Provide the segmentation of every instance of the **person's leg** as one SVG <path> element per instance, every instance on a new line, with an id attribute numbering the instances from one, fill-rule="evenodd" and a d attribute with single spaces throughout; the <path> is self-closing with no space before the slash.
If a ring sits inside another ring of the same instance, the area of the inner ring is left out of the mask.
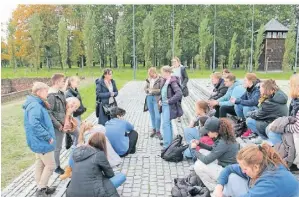
<path id="1" fill-rule="evenodd" d="M 132 131 L 128 134 L 129 140 L 129 148 L 127 153 L 130 154 L 134 154 L 136 151 L 136 146 L 138 138 L 138 134 L 137 132 L 133 130 L 134 131 Z"/>
<path id="2" fill-rule="evenodd" d="M 163 147 L 166 148 L 169 146 L 172 140 L 172 127 L 170 117 L 170 108 L 168 104 L 163 103 L 162 106 L 162 111 L 163 121 L 162 125 L 163 131 Z"/>
<path id="3" fill-rule="evenodd" d="M 156 101 L 155 97 L 153 101 L 154 110 L 155 118 L 155 126 L 157 133 L 160 132 L 161 126 L 161 115 L 159 111 L 158 104 Z"/>
<path id="4" fill-rule="evenodd" d="M 63 139 L 64 137 L 64 133 L 60 131 L 56 130 L 55 129 L 56 145 L 54 155 L 55 158 L 56 168 L 60 167 L 60 152 L 62 148 Z"/>
<path id="5" fill-rule="evenodd" d="M 282 142 L 282 134 L 273 132 L 269 130 L 269 126 L 267 126 L 266 130 L 266 134 L 268 138 L 268 140 L 266 141 L 270 142 L 271 145 L 274 145 Z"/>
<path id="6" fill-rule="evenodd" d="M 156 131 L 155 119 L 155 115 L 154 106 L 153 100 L 155 100 L 154 96 L 147 96 L 146 99 L 147 104 L 149 113 L 150 113 L 150 115 L 152 127 L 153 130 Z"/>
<path id="7" fill-rule="evenodd" d="M 196 139 L 196 140 L 200 139 L 199 133 L 197 128 L 195 127 L 193 128 L 185 128 L 184 130 L 184 134 L 185 140 L 187 144 L 190 144 L 191 140 Z M 190 147 L 185 150 L 183 155 L 188 158 L 192 158 L 192 154 L 190 150 Z"/>
<path id="8" fill-rule="evenodd" d="M 73 146 L 76 146 L 78 142 L 79 132 L 79 131 L 76 127 L 75 131 L 68 133 L 72 135 L 73 142 Z"/>
<path id="9" fill-rule="evenodd" d="M 216 111 L 214 116 L 218 118 L 219 118 L 220 113 L 219 115 L 220 112 L 219 109 L 220 111 L 220 106 L 215 106 L 215 111 Z"/>
<path id="10" fill-rule="evenodd" d="M 249 129 L 254 133 L 258 134 L 258 132 L 256 126 L 256 120 L 255 120 L 251 118 L 247 118 L 246 120 L 246 124 Z"/>
<path id="11" fill-rule="evenodd" d="M 200 178 L 206 187 L 211 191 L 213 191 L 217 184 L 217 180 L 220 174 L 223 169 L 222 167 L 214 162 L 207 165 L 205 164 L 199 160 L 197 160 L 194 165 L 194 170 L 195 172 Z"/>
<path id="12" fill-rule="evenodd" d="M 228 182 L 224 187 L 223 191 L 223 195 L 225 196 L 232 197 L 236 197 L 241 196 L 247 193 L 249 189 L 247 180 L 241 177 L 236 174 L 233 173 L 229 175 Z"/>
<path id="13" fill-rule="evenodd" d="M 243 113 L 246 118 L 249 116 L 247 116 L 248 112 L 253 111 L 257 109 L 259 109 L 255 106 L 249 106 L 251 107 L 248 106 L 244 106 L 243 109 Z"/>
<path id="14" fill-rule="evenodd" d="M 55 168 L 54 151 L 47 153 L 43 155 L 41 154 L 40 153 L 40 157 L 45 167 L 44 166 L 43 172 L 40 179 L 40 187 L 42 188 L 46 188 L 49 180 Z"/>
<path id="15" fill-rule="evenodd" d="M 35 179 L 38 189 L 41 189 L 40 184 L 41 174 L 42 176 L 43 171 L 45 166 L 40 157 L 41 154 L 37 154 L 36 152 L 35 157 L 36 155 L 35 168 Z"/>
<path id="16" fill-rule="evenodd" d="M 243 105 L 239 104 L 235 104 L 234 107 L 235 112 L 237 116 L 241 118 L 246 118 L 244 116 L 243 109 Z"/>
<path id="17" fill-rule="evenodd" d="M 236 115 L 235 113 L 234 106 L 221 106 L 219 110 L 219 118 L 223 117 L 227 117 L 227 114 Z"/>
<path id="18" fill-rule="evenodd" d="M 116 173 L 114 177 L 110 178 L 110 180 L 114 186 L 116 188 L 117 188 L 121 185 L 126 181 L 126 176 L 124 174 L 120 173 Z"/>

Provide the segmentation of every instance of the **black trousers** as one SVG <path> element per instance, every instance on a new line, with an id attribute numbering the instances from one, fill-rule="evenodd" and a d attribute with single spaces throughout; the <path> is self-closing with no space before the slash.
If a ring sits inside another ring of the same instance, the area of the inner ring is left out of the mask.
<path id="1" fill-rule="evenodd" d="M 227 114 L 236 115 L 234 108 L 234 106 L 216 106 L 215 109 L 216 110 L 215 117 L 219 118 L 226 117 L 227 117 Z"/>
<path id="2" fill-rule="evenodd" d="M 129 133 L 128 132 L 129 142 L 129 146 L 128 150 L 126 154 L 120 156 L 120 157 L 124 157 L 128 155 L 129 154 L 134 154 L 136 151 L 136 146 L 138 138 L 138 133 L 134 130 L 132 131 Z"/>

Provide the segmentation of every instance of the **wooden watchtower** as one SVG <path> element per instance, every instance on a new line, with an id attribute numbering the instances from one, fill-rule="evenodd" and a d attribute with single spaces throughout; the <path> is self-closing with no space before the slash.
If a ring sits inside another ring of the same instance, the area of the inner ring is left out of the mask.
<path id="1" fill-rule="evenodd" d="M 275 19 L 271 19 L 265 26 L 264 39 L 263 43 L 264 47 L 261 55 L 259 61 L 259 66 L 258 70 L 263 71 L 277 71 L 282 70 L 282 64 L 285 47 L 285 41 L 287 33 L 289 29 L 276 20 Z"/>

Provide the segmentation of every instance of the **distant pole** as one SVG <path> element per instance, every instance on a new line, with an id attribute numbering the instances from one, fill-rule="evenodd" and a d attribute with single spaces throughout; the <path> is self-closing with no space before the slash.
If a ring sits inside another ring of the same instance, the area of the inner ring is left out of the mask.
<path id="1" fill-rule="evenodd" d="M 296 42 L 296 49 L 295 58 L 295 62 L 294 73 L 296 73 L 297 67 L 297 61 L 298 51 L 299 37 L 299 19 L 297 19 L 297 27 Z"/>
<path id="2" fill-rule="evenodd" d="M 136 78 L 136 68 L 135 53 L 135 6 L 133 3 L 133 61 L 134 77 L 134 81 Z"/>
<path id="3" fill-rule="evenodd" d="M 254 27 L 254 6 L 253 4 L 252 19 L 252 31 L 251 46 L 251 51 L 250 66 L 250 70 L 248 71 L 252 72 L 253 66 L 253 39 L 254 31 L 253 33 L 254 29 L 253 31 Z"/>
<path id="4" fill-rule="evenodd" d="M 172 59 L 174 56 L 174 45 L 175 41 L 174 36 L 174 5 L 173 3 L 172 16 Z"/>
<path id="5" fill-rule="evenodd" d="M 214 17 L 214 36 L 213 51 L 213 74 L 215 71 L 215 60 L 216 62 L 215 57 L 216 50 L 215 39 L 216 35 L 215 34 L 216 30 L 215 32 L 216 26 L 216 6 L 215 4 Z"/>

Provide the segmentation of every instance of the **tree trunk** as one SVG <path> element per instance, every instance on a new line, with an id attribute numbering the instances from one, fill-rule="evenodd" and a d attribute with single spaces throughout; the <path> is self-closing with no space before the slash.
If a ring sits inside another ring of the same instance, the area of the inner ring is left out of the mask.
<path id="1" fill-rule="evenodd" d="M 112 58 L 110 56 L 109 59 L 110 68 L 112 68 Z"/>
<path id="2" fill-rule="evenodd" d="M 81 59 L 81 68 L 83 68 L 84 64 L 84 58 L 82 54 Z"/>

